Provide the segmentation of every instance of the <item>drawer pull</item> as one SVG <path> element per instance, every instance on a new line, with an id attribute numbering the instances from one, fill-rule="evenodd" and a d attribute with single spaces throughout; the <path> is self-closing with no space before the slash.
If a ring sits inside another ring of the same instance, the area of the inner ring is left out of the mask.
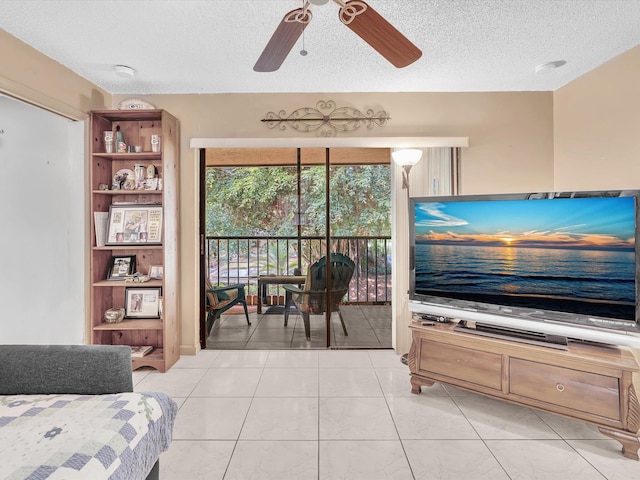
<path id="1" fill-rule="evenodd" d="M 563 392 L 565 390 L 565 386 L 562 384 L 558 383 L 556 386 L 556 388 L 559 392 Z"/>

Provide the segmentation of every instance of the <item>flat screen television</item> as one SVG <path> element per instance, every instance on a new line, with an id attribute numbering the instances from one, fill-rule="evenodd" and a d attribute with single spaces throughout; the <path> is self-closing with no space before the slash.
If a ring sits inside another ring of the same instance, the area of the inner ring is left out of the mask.
<path id="1" fill-rule="evenodd" d="M 409 203 L 410 235 L 410 310 L 423 314 L 447 317 L 518 331 L 528 331 L 566 338 L 640 347 L 640 288 L 638 234 L 640 230 L 640 190 L 614 191 L 533 193 L 412 198 Z"/>

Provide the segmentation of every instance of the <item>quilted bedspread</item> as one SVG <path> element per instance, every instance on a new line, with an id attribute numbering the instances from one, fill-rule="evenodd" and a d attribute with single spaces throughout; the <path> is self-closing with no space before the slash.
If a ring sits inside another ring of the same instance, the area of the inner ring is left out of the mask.
<path id="1" fill-rule="evenodd" d="M 22 395 L 0 396 L 0 479 L 22 480 L 57 479 L 92 479 L 134 480 L 145 478 L 162 452 L 166 450 L 171 442 L 173 425 L 177 410 L 177 404 L 165 393 L 153 392 L 138 393 L 128 392 L 119 394 L 99 395 Z"/>

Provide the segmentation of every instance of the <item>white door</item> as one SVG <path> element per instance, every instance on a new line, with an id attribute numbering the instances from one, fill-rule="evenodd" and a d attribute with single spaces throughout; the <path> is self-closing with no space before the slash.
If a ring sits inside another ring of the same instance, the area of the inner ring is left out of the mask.
<path id="1" fill-rule="evenodd" d="M 63 344 L 79 344 L 84 342 L 84 227 L 85 223 L 84 202 L 84 125 L 6 96 L 0 96 L 0 343 Z"/>

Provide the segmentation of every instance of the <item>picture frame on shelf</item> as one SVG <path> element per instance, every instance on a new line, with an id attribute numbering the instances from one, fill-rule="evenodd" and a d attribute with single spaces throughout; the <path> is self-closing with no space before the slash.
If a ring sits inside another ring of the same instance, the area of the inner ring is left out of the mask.
<path id="1" fill-rule="evenodd" d="M 161 265 L 151 265 L 149 268 L 149 276 L 151 279 L 158 280 L 162 280 L 163 278 L 163 266 Z"/>
<path id="2" fill-rule="evenodd" d="M 114 255 L 111 259 L 107 274 L 107 280 L 124 280 L 135 272 L 136 268 L 136 255 Z"/>
<path id="3" fill-rule="evenodd" d="M 162 295 L 160 287 L 151 287 L 147 288 L 125 288 L 125 318 L 132 319 L 160 319 L 160 299 Z"/>
<path id="4" fill-rule="evenodd" d="M 163 212 L 162 205 L 156 204 L 138 204 L 129 203 L 125 204 L 111 204 L 109 210 L 108 230 L 106 242 L 106 246 L 125 245 L 137 245 L 141 244 L 156 245 L 161 245 L 162 241 L 162 230 Z"/>

